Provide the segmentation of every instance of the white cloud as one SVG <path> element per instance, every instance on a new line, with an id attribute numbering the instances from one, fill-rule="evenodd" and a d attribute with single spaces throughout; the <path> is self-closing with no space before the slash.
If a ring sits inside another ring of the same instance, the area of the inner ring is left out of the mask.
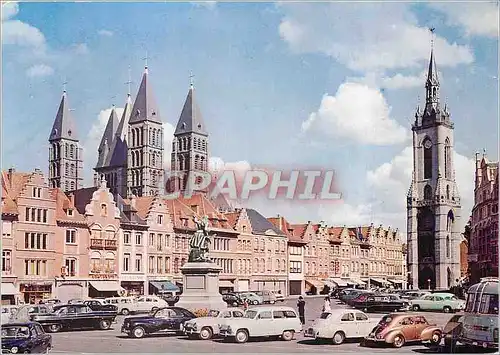
<path id="1" fill-rule="evenodd" d="M 74 44 L 72 45 L 72 49 L 75 54 L 85 55 L 89 53 L 89 49 L 87 44 L 85 43 L 77 43 L 79 44 Z"/>
<path id="2" fill-rule="evenodd" d="M 44 77 L 52 75 L 54 73 L 54 69 L 51 67 L 47 65 L 43 64 L 36 64 L 38 65 L 34 65 L 27 69 L 26 74 L 29 77 Z"/>
<path id="3" fill-rule="evenodd" d="M 163 122 L 163 130 L 164 146 L 163 144 L 164 149 L 163 162 L 164 169 L 170 169 L 171 165 L 171 159 L 172 143 L 175 130 L 174 126 L 171 124 L 167 122 Z"/>
<path id="4" fill-rule="evenodd" d="M 471 2 L 467 3 L 430 3 L 427 5 L 445 14 L 447 18 L 447 24 L 453 26 L 458 26 L 463 27 L 467 36 L 485 36 L 487 37 L 498 38 L 499 30 L 499 13 L 498 2 Z"/>
<path id="5" fill-rule="evenodd" d="M 43 49 L 46 43 L 45 38 L 41 31 L 34 27 L 18 20 L 8 20 L 2 22 L 2 45 L 17 45 L 27 47 L 32 47 L 35 49 Z"/>
<path id="6" fill-rule="evenodd" d="M 1 20 L 4 21 L 16 16 L 19 11 L 19 6 L 17 2 L 11 1 L 13 2 L 3 2 L 2 5 L 1 10 L 2 8 L 1 15 Z"/>
<path id="7" fill-rule="evenodd" d="M 412 177 L 413 165 L 413 157 L 412 146 L 407 147 L 390 161 L 381 165 L 375 169 L 367 172 L 366 182 L 372 191 L 372 208 L 375 212 L 374 217 L 386 224 L 399 227 L 401 231 L 406 231 L 406 197 Z M 461 211 L 460 231 L 467 222 L 473 205 L 474 173 L 474 161 L 466 157 L 455 152 L 454 156 L 454 160 L 458 190 L 461 197 L 462 213 Z"/>
<path id="8" fill-rule="evenodd" d="M 332 57 L 352 70 L 368 72 L 393 69 L 421 67 L 428 59 L 430 43 L 430 35 L 427 28 L 419 26 L 416 18 L 411 12 L 408 4 L 390 3 L 363 4 L 343 3 L 299 4 L 280 4 L 280 9 L 286 13 L 278 29 L 281 36 L 296 52 L 318 52 Z M 436 37 L 435 42 L 436 53 L 439 53 L 439 63 L 443 66 L 454 66 L 473 62 L 473 55 L 469 47 L 447 42 L 443 37 Z"/>
<path id="9" fill-rule="evenodd" d="M 302 123 L 302 131 L 327 135 L 340 138 L 350 139 L 363 144 L 384 145 L 403 143 L 408 137 L 407 130 L 390 117 L 390 109 L 383 95 L 378 90 L 363 84 L 346 82 L 339 87 L 335 96 L 324 95 L 318 111 L 311 113 L 307 120 Z"/>
<path id="10" fill-rule="evenodd" d="M 102 29 L 98 31 L 98 34 L 102 36 L 108 37 L 112 37 L 114 34 L 115 33 L 109 30 Z"/>

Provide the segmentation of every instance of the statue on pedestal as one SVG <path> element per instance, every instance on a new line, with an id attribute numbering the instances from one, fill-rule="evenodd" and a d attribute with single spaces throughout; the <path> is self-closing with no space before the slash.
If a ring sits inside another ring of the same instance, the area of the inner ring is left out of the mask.
<path id="1" fill-rule="evenodd" d="M 193 219 L 196 225 L 197 230 L 191 238 L 189 243 L 190 247 L 189 262 L 210 262 L 209 255 L 209 245 L 211 242 L 210 237 L 208 233 L 208 217 L 206 216 L 202 217 L 201 220 L 194 216 Z"/>

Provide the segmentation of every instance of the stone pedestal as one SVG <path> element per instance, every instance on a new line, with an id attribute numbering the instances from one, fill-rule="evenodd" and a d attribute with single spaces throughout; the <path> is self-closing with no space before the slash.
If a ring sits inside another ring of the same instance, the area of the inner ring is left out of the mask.
<path id="1" fill-rule="evenodd" d="M 223 268 L 212 262 L 187 262 L 180 268 L 183 275 L 183 292 L 175 306 L 185 308 L 191 311 L 198 309 L 223 309 L 227 308 L 227 304 L 223 300 L 219 290 L 219 275 Z"/>

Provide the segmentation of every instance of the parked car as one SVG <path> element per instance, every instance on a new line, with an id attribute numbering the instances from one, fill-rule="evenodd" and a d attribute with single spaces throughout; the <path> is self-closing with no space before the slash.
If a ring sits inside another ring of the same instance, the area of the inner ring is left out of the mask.
<path id="1" fill-rule="evenodd" d="M 268 290 L 262 290 L 260 291 L 250 291 L 253 293 L 261 297 L 262 299 L 262 303 L 265 304 L 274 304 L 276 301 L 276 297 L 274 293 L 272 291 Z"/>
<path id="2" fill-rule="evenodd" d="M 349 304 L 349 301 L 357 297 L 361 294 L 366 294 L 364 293 L 372 294 L 372 292 L 370 291 L 358 289 L 346 289 L 339 294 L 339 300 L 344 303 Z"/>
<path id="3" fill-rule="evenodd" d="M 243 305 L 244 302 L 243 301 L 238 295 L 231 293 L 225 293 L 227 294 L 223 294 L 222 297 L 223 301 L 229 306 L 237 307 L 238 306 Z"/>
<path id="4" fill-rule="evenodd" d="M 157 310 L 151 315 L 146 316 L 132 317 L 125 318 L 120 332 L 127 334 L 129 337 L 142 338 L 147 335 L 155 333 L 176 332 L 182 334 L 182 324 L 187 321 L 196 317 L 191 311 L 178 307 L 165 307 Z"/>
<path id="5" fill-rule="evenodd" d="M 427 295 L 431 293 L 427 291 L 405 291 L 400 293 L 400 297 L 403 299 L 410 300 L 416 299 Z"/>
<path id="6" fill-rule="evenodd" d="M 10 322 L 17 312 L 19 307 L 17 306 L 6 305 L 1 307 L 1 324 L 4 324 Z"/>
<path id="7" fill-rule="evenodd" d="M 115 305 L 105 303 L 103 299 L 91 299 L 89 300 L 83 301 L 83 304 L 86 305 L 94 311 L 104 311 L 118 313 L 118 307 Z"/>
<path id="8" fill-rule="evenodd" d="M 323 340 L 327 339 L 332 340 L 335 345 L 343 343 L 346 338 L 364 338 L 378 322 L 378 319 L 370 319 L 363 311 L 348 309 L 336 309 L 329 313 L 322 313 L 319 318 L 313 322 L 312 326 L 305 330 L 304 336 L 308 337 L 312 337 L 318 340 Z"/>
<path id="9" fill-rule="evenodd" d="M 409 306 L 408 301 L 402 300 L 399 296 L 395 295 L 367 295 L 361 294 L 360 296 L 352 301 L 351 304 L 354 308 L 363 310 L 365 312 L 393 312 L 404 311 L 408 310 Z"/>
<path id="10" fill-rule="evenodd" d="M 238 308 L 229 308 L 222 310 L 209 310 L 208 316 L 196 318 L 186 321 L 183 326 L 184 334 L 191 338 L 197 337 L 202 340 L 207 340 L 219 335 L 219 324 L 224 324 L 227 319 L 240 318 L 244 317 L 244 311 Z"/>
<path id="11" fill-rule="evenodd" d="M 262 296 L 260 296 L 253 292 L 242 292 L 237 295 L 243 300 L 247 300 L 248 303 L 253 305 L 257 305 L 265 303 L 264 302 L 264 300 Z"/>
<path id="12" fill-rule="evenodd" d="M 429 324 L 423 316 L 415 315 L 410 316 L 406 315 L 392 313 L 383 317 L 378 324 L 369 334 L 365 339 L 366 342 L 370 342 L 391 344 L 396 348 L 400 348 L 406 343 L 429 341 L 433 344 L 439 344 L 442 337 L 442 329 L 436 325 Z"/>
<path id="13" fill-rule="evenodd" d="M 83 329 L 97 329 L 106 330 L 110 329 L 113 322 L 115 321 L 116 313 L 104 311 L 94 311 L 89 307 L 85 305 L 65 305 L 52 314 L 40 315 L 32 316 L 32 320 L 41 324 L 44 328 L 51 332 L 58 332 L 62 330 Z"/>
<path id="14" fill-rule="evenodd" d="M 415 311 L 424 310 L 435 311 L 440 310 L 447 313 L 463 310 L 465 307 L 465 301 L 459 299 L 454 295 L 450 293 L 432 293 L 434 294 L 429 294 L 417 299 L 410 301 L 411 308 Z"/>
<path id="15" fill-rule="evenodd" d="M 444 339 L 445 348 L 450 352 L 454 352 L 456 347 L 457 341 L 462 331 L 463 323 L 462 325 L 463 314 L 455 314 L 447 323 L 443 329 Z"/>
<path id="16" fill-rule="evenodd" d="M 272 291 L 275 297 L 276 302 L 284 302 L 285 300 L 285 298 L 283 294 L 279 291 Z"/>
<path id="17" fill-rule="evenodd" d="M 373 292 L 355 292 L 357 293 L 352 293 L 353 296 L 351 298 L 348 294 L 347 298 L 344 298 L 347 305 L 353 306 L 353 304 L 357 302 L 367 300 L 365 299 L 369 296 L 373 296 L 376 294 Z"/>
<path id="18" fill-rule="evenodd" d="M 38 303 L 41 304 L 43 304 L 52 305 L 61 303 L 61 300 L 57 299 L 45 299 L 47 300 L 42 300 Z"/>
<path id="19" fill-rule="evenodd" d="M 84 302 L 84 300 L 82 299 L 71 299 L 66 303 L 69 304 L 83 304 Z"/>
<path id="20" fill-rule="evenodd" d="M 122 315 L 127 315 L 131 313 L 147 313 L 154 312 L 160 308 L 169 307 L 168 302 L 161 298 L 157 296 L 150 295 L 148 296 L 140 296 L 134 301 L 130 303 L 126 303 L 123 307 L 119 307 L 119 310 Z"/>
<path id="21" fill-rule="evenodd" d="M 118 314 L 126 315 L 130 315 L 131 311 L 129 311 L 135 307 L 130 305 L 136 302 L 136 298 L 134 297 L 110 297 L 112 298 L 108 298 L 104 299 L 103 303 L 117 306 L 118 310 Z"/>
<path id="22" fill-rule="evenodd" d="M 16 323 L 6 324 L 1 326 L 1 337 L 2 353 L 10 353 L 14 354 L 19 353 L 48 353 L 52 347 L 52 337 L 50 334 L 46 334 L 41 325 L 34 322 L 28 322 L 24 323 Z"/>
<path id="23" fill-rule="evenodd" d="M 301 332 L 302 326 L 297 314 L 293 308 L 280 306 L 253 307 L 246 311 L 244 318 L 233 318 L 227 320 L 219 326 L 219 335 L 227 339 L 233 339 L 238 343 L 246 343 L 250 337 L 261 337 L 280 336 L 283 341 L 291 341 L 294 337 L 295 333 Z"/>

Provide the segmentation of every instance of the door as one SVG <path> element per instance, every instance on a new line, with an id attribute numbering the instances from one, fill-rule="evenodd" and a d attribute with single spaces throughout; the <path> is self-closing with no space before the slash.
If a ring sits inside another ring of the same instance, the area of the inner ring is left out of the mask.
<path id="1" fill-rule="evenodd" d="M 255 326 L 250 330 L 252 336 L 264 336 L 281 335 L 281 333 L 277 334 L 277 332 L 272 315 L 271 311 L 261 311 L 257 317 Z"/>
<path id="2" fill-rule="evenodd" d="M 38 353 L 43 352 L 43 343 L 42 345 L 43 340 L 41 336 L 38 333 L 36 326 L 33 326 L 30 330 L 30 335 L 32 347 L 30 352 L 33 353 Z"/>
<path id="3" fill-rule="evenodd" d="M 175 328 L 175 319 L 176 313 L 171 309 L 161 309 L 155 313 L 154 318 L 152 321 L 152 332 L 163 332 L 170 331 Z"/>
<path id="4" fill-rule="evenodd" d="M 168 310 L 173 311 L 171 327 L 170 329 L 173 330 L 180 330 L 181 324 L 187 320 L 189 320 L 188 319 L 187 315 L 183 313 L 181 309 L 176 309 L 174 310 L 170 309 Z"/>
<path id="5" fill-rule="evenodd" d="M 341 328 L 344 332 L 347 338 L 357 337 L 358 329 L 355 321 L 355 317 L 353 312 L 347 312 L 342 315 L 340 322 L 340 326 Z"/>
<path id="6" fill-rule="evenodd" d="M 416 339 L 416 331 L 414 322 L 413 317 L 406 317 L 400 321 L 400 325 L 402 328 L 402 332 L 405 338 L 405 341 L 408 342 L 412 341 Z"/>
<path id="7" fill-rule="evenodd" d="M 367 315 L 363 313 L 355 313 L 356 331 L 356 337 L 364 337 L 368 336 L 372 328 L 371 324 Z"/>
<path id="8" fill-rule="evenodd" d="M 430 295 L 426 295 L 428 296 L 425 296 L 421 299 L 416 300 L 416 304 L 418 304 L 422 310 L 427 310 L 432 309 L 433 299 L 434 301 L 434 296 Z"/>
<path id="9" fill-rule="evenodd" d="M 443 297 L 439 296 L 434 296 L 433 301 L 431 305 L 431 309 L 434 310 L 442 310 L 444 304 L 444 300 Z"/>
<path id="10" fill-rule="evenodd" d="M 415 329 L 415 339 L 421 339 L 421 334 L 423 330 L 427 327 L 428 327 L 428 324 L 424 318 L 420 316 L 416 316 L 418 317 L 414 317 Z"/>

